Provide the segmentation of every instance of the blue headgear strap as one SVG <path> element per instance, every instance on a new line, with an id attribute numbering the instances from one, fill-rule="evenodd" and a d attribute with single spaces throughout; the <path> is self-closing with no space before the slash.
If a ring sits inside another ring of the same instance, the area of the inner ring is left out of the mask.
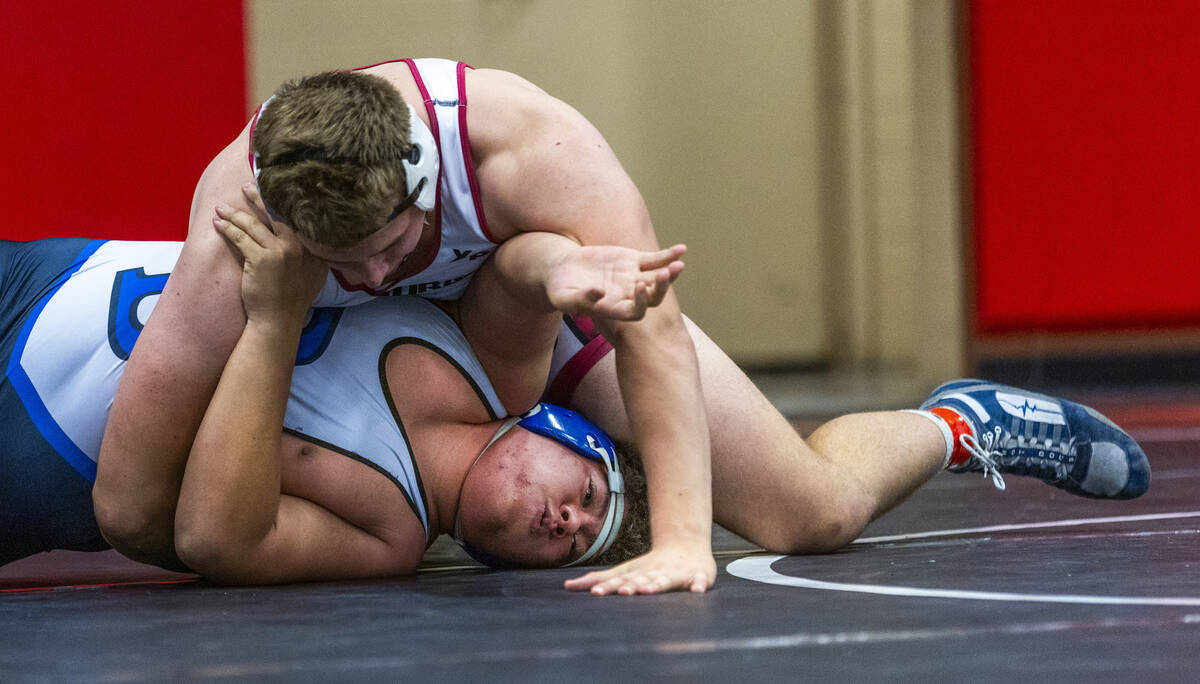
<path id="1" fill-rule="evenodd" d="M 605 471 L 609 490 L 608 507 L 603 525 L 594 542 L 579 558 L 566 565 L 570 566 L 584 563 L 610 548 L 620 529 L 624 511 L 624 485 L 618 466 L 615 446 L 606 433 L 585 418 L 570 410 L 552 404 L 540 403 L 520 418 L 506 420 L 484 448 L 480 455 L 514 425 L 518 425 L 526 430 L 559 442 L 581 456 L 600 462 Z M 468 554 L 480 562 L 493 567 L 512 567 L 508 563 L 469 544 L 462 537 L 460 523 L 456 520 L 454 537 Z"/>

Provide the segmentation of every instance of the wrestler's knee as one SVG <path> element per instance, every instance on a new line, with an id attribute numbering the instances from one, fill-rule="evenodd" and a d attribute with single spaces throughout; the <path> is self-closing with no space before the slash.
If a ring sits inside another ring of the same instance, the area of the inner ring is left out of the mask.
<path id="1" fill-rule="evenodd" d="M 856 539 L 868 523 L 876 507 L 874 502 L 866 493 L 853 488 L 848 488 L 825 497 L 814 505 L 811 500 L 800 506 L 781 506 L 778 519 L 771 523 L 754 541 L 769 551 L 777 553 L 796 554 L 827 553 L 838 549 Z"/>

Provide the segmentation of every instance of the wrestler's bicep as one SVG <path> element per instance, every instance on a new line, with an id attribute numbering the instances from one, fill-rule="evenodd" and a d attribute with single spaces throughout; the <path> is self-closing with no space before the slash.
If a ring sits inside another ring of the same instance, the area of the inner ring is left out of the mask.
<path id="1" fill-rule="evenodd" d="M 522 412 L 536 403 L 543 389 L 549 370 L 560 315 L 543 302 L 524 301 L 545 298 L 535 292 L 543 287 L 537 281 L 525 282 L 525 276 L 501 264 L 511 264 L 499 251 L 480 268 L 460 301 L 458 321 L 462 331 L 504 406 L 512 413 Z M 523 239 L 517 237 L 500 248 L 512 253 L 511 248 L 519 246 Z"/>

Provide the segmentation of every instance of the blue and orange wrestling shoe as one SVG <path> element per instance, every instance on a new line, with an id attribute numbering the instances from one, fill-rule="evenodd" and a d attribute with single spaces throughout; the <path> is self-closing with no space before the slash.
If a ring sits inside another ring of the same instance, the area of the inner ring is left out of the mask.
<path id="1" fill-rule="evenodd" d="M 964 379 L 942 384 L 920 407 L 942 418 L 951 428 L 954 446 L 947 469 L 953 472 L 981 472 L 991 476 L 997 488 L 1005 488 L 1001 473 L 1034 477 L 1073 494 L 1091 498 L 1126 499 L 1138 497 L 1147 491 L 1150 480 L 1150 466 L 1143 450 L 1132 437 L 1107 418 L 1089 407 L 1069 401 L 980 380 Z"/>

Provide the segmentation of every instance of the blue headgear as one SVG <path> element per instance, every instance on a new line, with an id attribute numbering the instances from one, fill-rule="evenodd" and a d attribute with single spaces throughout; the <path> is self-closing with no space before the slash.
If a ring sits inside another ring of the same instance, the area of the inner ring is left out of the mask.
<path id="1" fill-rule="evenodd" d="M 606 473 L 609 492 L 608 507 L 603 525 L 594 542 L 580 557 L 565 566 L 567 567 L 583 563 L 608 550 L 619 532 L 624 512 L 624 484 L 618 466 L 615 446 L 607 434 L 584 417 L 570 410 L 552 404 L 540 403 L 522 416 L 507 419 L 477 457 L 476 461 L 496 441 L 515 425 L 534 433 L 557 441 L 583 457 L 600 462 Z M 509 563 L 469 544 L 462 537 L 460 520 L 456 520 L 453 537 L 468 554 L 478 561 L 492 567 L 512 567 Z"/>
<path id="2" fill-rule="evenodd" d="M 406 183 L 405 195 L 385 222 L 389 223 L 410 206 L 415 206 L 425 212 L 433 210 L 436 204 L 439 166 L 440 162 L 436 142 L 429 128 L 420 119 L 411 105 L 406 105 L 409 113 L 410 129 L 410 145 L 401 161 L 405 171 Z M 273 164 L 291 163 L 311 159 L 328 159 L 328 154 L 323 147 L 308 147 L 273 160 Z M 262 171 L 262 163 L 259 153 L 251 151 L 251 167 L 256 184 Z M 272 100 L 274 95 L 262 104 L 256 116 L 255 124 Z M 272 219 L 278 221 L 282 220 L 264 201 L 264 205 Z"/>

